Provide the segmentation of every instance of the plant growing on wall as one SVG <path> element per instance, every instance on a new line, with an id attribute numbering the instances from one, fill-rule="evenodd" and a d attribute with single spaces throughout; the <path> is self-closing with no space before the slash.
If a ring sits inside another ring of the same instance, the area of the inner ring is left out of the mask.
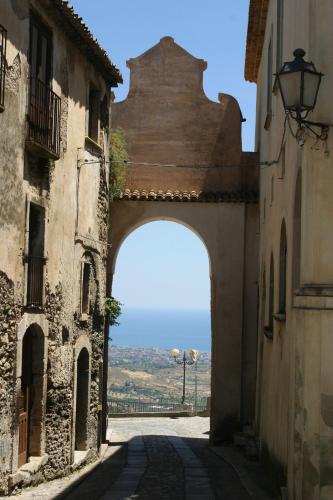
<path id="1" fill-rule="evenodd" d="M 111 326 L 118 326 L 119 324 L 118 319 L 121 314 L 121 311 L 122 305 L 118 300 L 111 296 L 111 297 L 106 298 L 105 303 L 105 314 L 106 320 L 109 324 Z"/>
<path id="2" fill-rule="evenodd" d="M 126 166 L 128 159 L 127 146 L 125 137 L 123 129 L 118 127 L 111 131 L 110 163 L 110 189 L 111 199 L 119 197 L 123 189 L 125 183 L 126 173 Z"/>

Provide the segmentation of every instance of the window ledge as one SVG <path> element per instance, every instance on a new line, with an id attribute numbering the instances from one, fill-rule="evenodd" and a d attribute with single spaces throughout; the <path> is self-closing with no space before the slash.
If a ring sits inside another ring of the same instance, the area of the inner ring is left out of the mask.
<path id="1" fill-rule="evenodd" d="M 277 321 L 281 322 L 285 322 L 286 320 L 286 314 L 284 313 L 277 313 L 275 314 L 274 315 L 274 319 Z"/>
<path id="2" fill-rule="evenodd" d="M 89 315 L 86 313 L 81 313 L 80 317 L 80 321 L 83 322 L 87 322 L 89 318 Z"/>
<path id="3" fill-rule="evenodd" d="M 273 338 L 273 331 L 271 327 L 269 326 L 265 326 L 264 329 L 264 335 L 270 340 L 274 339 Z"/>
<path id="4" fill-rule="evenodd" d="M 85 149 L 91 153 L 92 154 L 98 156 L 102 156 L 103 154 L 103 148 L 96 142 L 91 138 L 88 136 L 86 136 L 85 139 Z"/>
<path id="5" fill-rule="evenodd" d="M 264 127 L 267 131 L 270 127 L 270 126 L 272 118 L 272 112 L 268 112 L 265 119 Z"/>
<path id="6" fill-rule="evenodd" d="M 23 309 L 28 313 L 34 313 L 39 314 L 44 312 L 45 307 L 44 303 L 43 305 L 27 304 L 24 304 Z"/>
<path id="7" fill-rule="evenodd" d="M 297 296 L 303 296 L 332 297 L 333 295 L 333 284 L 304 284 L 299 288 L 294 290 L 294 295 Z"/>

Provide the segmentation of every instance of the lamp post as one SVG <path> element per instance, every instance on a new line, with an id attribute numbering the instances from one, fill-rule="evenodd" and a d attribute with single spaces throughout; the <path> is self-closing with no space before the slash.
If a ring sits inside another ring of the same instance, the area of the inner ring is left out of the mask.
<path id="1" fill-rule="evenodd" d="M 189 349 L 187 353 L 184 350 L 182 358 L 180 358 L 182 352 L 178 349 L 172 349 L 170 352 L 171 356 L 173 357 L 175 362 L 180 365 L 183 365 L 183 387 L 182 404 L 184 404 L 185 400 L 186 378 L 186 366 L 193 365 L 197 360 L 198 355 L 198 351 L 194 349 Z"/>
<path id="2" fill-rule="evenodd" d="M 285 62 L 280 70 L 276 75 L 277 80 L 287 118 L 291 117 L 298 123 L 298 132 L 307 129 L 313 133 L 317 140 L 327 141 L 328 131 L 332 124 L 310 121 L 306 119 L 308 115 L 315 107 L 323 74 L 317 71 L 315 65 L 311 62 L 304 61 L 304 57 L 306 53 L 303 49 L 299 48 L 294 51 L 294 61 Z M 315 132 L 312 127 L 317 127 L 321 129 L 320 133 Z"/>

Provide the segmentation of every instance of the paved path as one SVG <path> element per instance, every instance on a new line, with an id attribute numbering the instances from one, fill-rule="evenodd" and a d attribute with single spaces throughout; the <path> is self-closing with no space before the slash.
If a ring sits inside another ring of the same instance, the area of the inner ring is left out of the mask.
<path id="1" fill-rule="evenodd" d="M 223 448 L 214 449 L 208 446 L 209 418 L 194 417 L 188 418 L 152 418 L 112 419 L 109 430 L 110 446 L 101 464 L 75 487 L 66 492 L 68 479 L 57 480 L 30 490 L 15 498 L 20 499 L 32 498 L 41 500 L 63 498 L 67 500 L 239 500 L 266 500 L 274 499 L 259 486 L 262 477 L 257 465 L 248 468 L 241 457 Z"/>

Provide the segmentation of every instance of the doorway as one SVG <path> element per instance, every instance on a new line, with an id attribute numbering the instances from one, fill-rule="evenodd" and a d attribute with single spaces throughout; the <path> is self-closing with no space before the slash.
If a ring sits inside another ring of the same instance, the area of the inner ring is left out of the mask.
<path id="1" fill-rule="evenodd" d="M 27 462 L 30 456 L 40 456 L 41 452 L 42 410 L 44 366 L 44 337 L 40 327 L 30 326 L 24 335 L 22 343 L 22 368 L 19 401 L 19 441 L 18 466 L 20 467 Z"/>
<path id="2" fill-rule="evenodd" d="M 89 354 L 87 348 L 82 348 L 77 361 L 77 380 L 76 403 L 75 448 L 78 451 L 82 451 L 87 449 L 87 423 L 88 417 L 89 395 Z"/>

